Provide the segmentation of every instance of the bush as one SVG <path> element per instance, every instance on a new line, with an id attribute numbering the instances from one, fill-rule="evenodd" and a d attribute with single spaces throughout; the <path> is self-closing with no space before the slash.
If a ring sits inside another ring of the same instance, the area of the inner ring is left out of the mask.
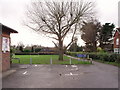
<path id="1" fill-rule="evenodd" d="M 101 53 L 105 51 L 100 47 L 98 47 L 97 50 L 97 52 L 101 52 Z"/>
<path id="2" fill-rule="evenodd" d="M 27 49 L 25 49 L 24 52 L 31 52 L 31 50 Z"/>
<path id="3" fill-rule="evenodd" d="M 99 54 L 101 53 L 96 53 L 98 54 L 92 54 L 92 57 L 90 54 L 90 57 L 96 60 L 99 60 L 112 62 L 119 61 L 118 56 L 120 56 L 120 55 L 115 54 L 103 53 Z"/>
<path id="4" fill-rule="evenodd" d="M 100 56 L 94 53 L 90 53 L 88 54 L 90 58 L 92 58 L 96 60 L 100 58 Z"/>
<path id="5" fill-rule="evenodd" d="M 36 47 L 35 52 L 40 52 L 41 50 L 41 48 L 37 48 Z"/>
<path id="6" fill-rule="evenodd" d="M 116 62 L 120 63 L 120 54 L 112 54 L 110 57 L 110 62 Z"/>
<path id="7" fill-rule="evenodd" d="M 100 59 L 100 60 L 105 61 L 109 61 L 110 57 L 110 55 L 108 54 L 101 54 Z"/>
<path id="8" fill-rule="evenodd" d="M 77 54 L 85 54 L 89 55 L 89 57 L 95 60 L 99 60 L 111 62 L 119 62 L 120 64 L 120 54 L 115 54 L 103 53 L 99 53 L 101 52 L 97 53 L 93 52 L 95 53 L 91 52 L 93 53 L 82 52 L 84 53 L 80 52 L 67 52 L 67 54 L 73 56 L 77 56 Z"/>
<path id="9" fill-rule="evenodd" d="M 12 58 L 15 53 L 16 50 L 12 48 L 10 50 L 10 58 Z"/>
<path id="10" fill-rule="evenodd" d="M 59 55 L 55 52 L 38 52 L 40 53 L 32 52 L 22 52 L 18 53 L 15 53 L 15 55 Z"/>
<path id="11" fill-rule="evenodd" d="M 120 55 L 118 55 L 117 58 L 116 62 L 120 63 Z"/>

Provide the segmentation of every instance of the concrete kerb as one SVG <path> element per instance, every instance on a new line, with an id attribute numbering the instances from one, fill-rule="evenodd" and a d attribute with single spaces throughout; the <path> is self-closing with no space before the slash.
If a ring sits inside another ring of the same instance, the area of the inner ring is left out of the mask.
<path id="1" fill-rule="evenodd" d="M 13 64 L 12 64 L 10 69 L 6 71 L 2 72 L 2 78 L 4 78 L 16 72 L 18 68 L 19 69 L 20 68 L 19 65 Z"/>
<path id="2" fill-rule="evenodd" d="M 16 72 L 15 68 L 14 70 L 10 69 L 11 70 L 8 70 L 2 73 L 2 78 L 4 78 Z"/>

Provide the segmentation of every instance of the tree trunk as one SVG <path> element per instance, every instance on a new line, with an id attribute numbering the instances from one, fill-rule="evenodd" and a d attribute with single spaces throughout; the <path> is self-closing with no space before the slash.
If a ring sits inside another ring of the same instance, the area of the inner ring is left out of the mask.
<path id="1" fill-rule="evenodd" d="M 96 40 L 93 44 L 93 51 L 96 52 L 97 50 L 97 44 Z"/>
<path id="2" fill-rule="evenodd" d="M 59 52 L 59 61 L 63 61 L 63 51 L 61 49 Z"/>
<path id="3" fill-rule="evenodd" d="M 63 41 L 59 40 L 59 60 L 62 61 L 63 61 L 63 56 L 64 52 L 63 47 Z"/>
<path id="4" fill-rule="evenodd" d="M 103 50 L 104 48 L 103 41 L 100 41 L 100 45 L 99 45 Z"/>

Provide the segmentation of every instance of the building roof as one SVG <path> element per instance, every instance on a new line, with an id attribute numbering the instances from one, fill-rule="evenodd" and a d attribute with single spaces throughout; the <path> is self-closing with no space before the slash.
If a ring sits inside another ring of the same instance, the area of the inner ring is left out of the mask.
<path id="1" fill-rule="evenodd" d="M 3 32 L 5 30 L 11 33 L 19 33 L 17 31 L 7 26 L 0 23 L 0 24 L 2 27 Z"/>
<path id="2" fill-rule="evenodd" d="M 117 28 L 115 31 L 114 35 L 113 36 L 114 38 L 117 31 L 120 35 L 120 28 Z"/>
<path id="3" fill-rule="evenodd" d="M 120 28 L 117 28 L 117 29 L 120 34 Z"/>

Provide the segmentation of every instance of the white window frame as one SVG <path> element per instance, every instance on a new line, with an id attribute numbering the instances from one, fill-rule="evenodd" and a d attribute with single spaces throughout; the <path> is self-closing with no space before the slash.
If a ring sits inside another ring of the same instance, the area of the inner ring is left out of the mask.
<path id="1" fill-rule="evenodd" d="M 117 38 L 116 41 L 116 45 L 119 45 L 119 38 Z"/>

